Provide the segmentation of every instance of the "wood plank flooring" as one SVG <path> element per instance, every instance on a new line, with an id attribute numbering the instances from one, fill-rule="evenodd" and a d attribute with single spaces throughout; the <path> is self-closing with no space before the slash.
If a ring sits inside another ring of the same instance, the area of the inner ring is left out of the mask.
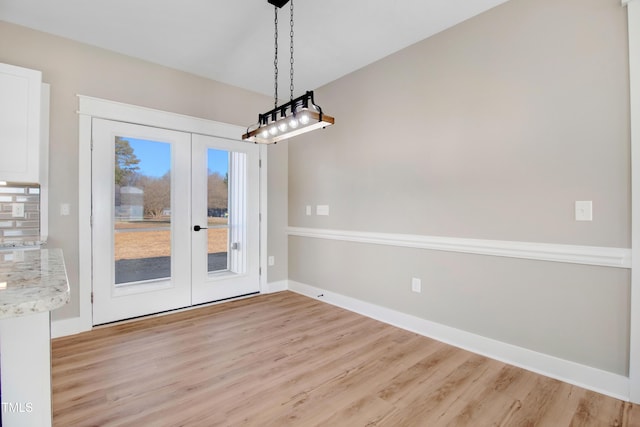
<path id="1" fill-rule="evenodd" d="M 640 407 L 554 380 L 462 350 L 290 292 L 282 292 L 98 329 L 79 335 L 52 340 L 54 426 L 80 426 L 305 426 L 640 426 Z"/>

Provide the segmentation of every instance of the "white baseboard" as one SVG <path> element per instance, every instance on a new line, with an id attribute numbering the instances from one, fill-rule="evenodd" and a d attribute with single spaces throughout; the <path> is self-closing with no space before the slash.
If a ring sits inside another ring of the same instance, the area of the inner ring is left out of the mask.
<path id="1" fill-rule="evenodd" d="M 92 329 L 91 321 L 89 320 L 88 322 L 80 317 L 57 320 L 51 322 L 51 338 L 57 338 L 76 334 L 88 331 Z"/>
<path id="2" fill-rule="evenodd" d="M 289 280 L 288 289 L 292 291 L 363 315 L 383 322 L 448 344 L 546 376 L 619 399 L 629 401 L 630 381 L 627 377 L 509 344 L 403 313 L 315 287 Z"/>
<path id="3" fill-rule="evenodd" d="M 280 281 L 266 283 L 261 293 L 266 293 L 264 294 L 279 292 L 284 291 L 288 289 L 288 282 L 287 280 L 284 280 Z"/>

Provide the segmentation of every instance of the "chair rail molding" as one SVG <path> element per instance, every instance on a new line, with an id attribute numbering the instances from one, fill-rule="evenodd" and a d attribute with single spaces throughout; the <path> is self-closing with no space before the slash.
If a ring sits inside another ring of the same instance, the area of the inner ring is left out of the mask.
<path id="1" fill-rule="evenodd" d="M 600 247 L 545 243 L 510 241 L 476 239 L 436 236 L 338 230 L 297 227 L 288 227 L 287 232 L 290 236 L 294 236 L 393 246 L 494 256 L 580 264 L 622 268 L 631 268 L 631 250 L 627 248 Z"/>

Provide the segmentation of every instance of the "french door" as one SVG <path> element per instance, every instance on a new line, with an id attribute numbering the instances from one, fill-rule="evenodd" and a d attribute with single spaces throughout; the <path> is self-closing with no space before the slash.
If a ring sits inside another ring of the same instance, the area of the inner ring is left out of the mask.
<path id="1" fill-rule="evenodd" d="M 92 184 L 93 324 L 100 324 L 258 292 L 259 288 L 259 190 L 259 154 L 256 146 L 213 137 L 101 119 L 93 119 Z"/>
<path id="2" fill-rule="evenodd" d="M 259 292 L 259 154 L 257 145 L 194 134 L 192 142 L 192 235 L 192 292 L 191 301 L 193 305 Z M 224 194 L 229 194 L 225 201 Z M 228 165 L 226 170 L 223 165 Z"/>

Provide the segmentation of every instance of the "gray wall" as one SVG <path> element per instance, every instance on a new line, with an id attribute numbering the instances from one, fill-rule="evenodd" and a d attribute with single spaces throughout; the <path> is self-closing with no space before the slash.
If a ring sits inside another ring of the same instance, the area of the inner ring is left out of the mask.
<path id="1" fill-rule="evenodd" d="M 271 105 L 272 100 L 268 97 L 160 66 L 0 21 L 0 62 L 41 70 L 43 74 L 43 81 L 51 85 L 49 207 L 49 247 L 63 248 L 71 289 L 71 303 L 53 313 L 54 320 L 79 316 L 78 291 L 78 163 L 78 103 L 76 94 L 91 96 L 243 126 L 255 122 L 258 113 Z M 281 260 L 286 269 L 286 242 L 279 247 L 269 246 L 269 253 Z M 278 157 L 285 157 L 276 155 L 271 163 L 278 172 L 270 185 L 276 186 L 286 164 L 278 164 Z M 71 203 L 71 216 L 59 216 L 60 203 Z M 281 206 L 271 203 L 269 211 L 286 216 L 286 205 Z M 91 286 L 85 282 L 81 286 Z M 275 280 L 282 280 L 276 275 Z M 284 181 L 286 187 L 286 171 Z"/>
<path id="2" fill-rule="evenodd" d="M 286 281 L 288 277 L 288 241 L 286 231 L 288 224 L 288 142 L 284 141 L 268 147 L 268 169 L 269 173 L 268 182 L 268 237 L 268 255 L 275 256 L 275 265 L 268 267 L 268 282 Z"/>
<path id="3" fill-rule="evenodd" d="M 336 116 L 336 126 L 292 140 L 289 146 L 289 222 L 291 226 L 628 248 L 630 244 L 630 179 L 629 88 L 626 13 L 618 0 L 513 0 L 316 90 L 316 98 L 326 112 Z M 617 373 L 628 373 L 630 275 L 629 270 L 399 248 L 289 237 L 289 278 L 295 280 L 509 343 Z M 594 221 L 576 223 L 573 214 L 575 200 L 593 200 Z M 305 216 L 305 205 L 330 204 L 330 216 Z M 418 295 L 410 291 L 410 277 L 421 277 L 424 291 Z"/>

